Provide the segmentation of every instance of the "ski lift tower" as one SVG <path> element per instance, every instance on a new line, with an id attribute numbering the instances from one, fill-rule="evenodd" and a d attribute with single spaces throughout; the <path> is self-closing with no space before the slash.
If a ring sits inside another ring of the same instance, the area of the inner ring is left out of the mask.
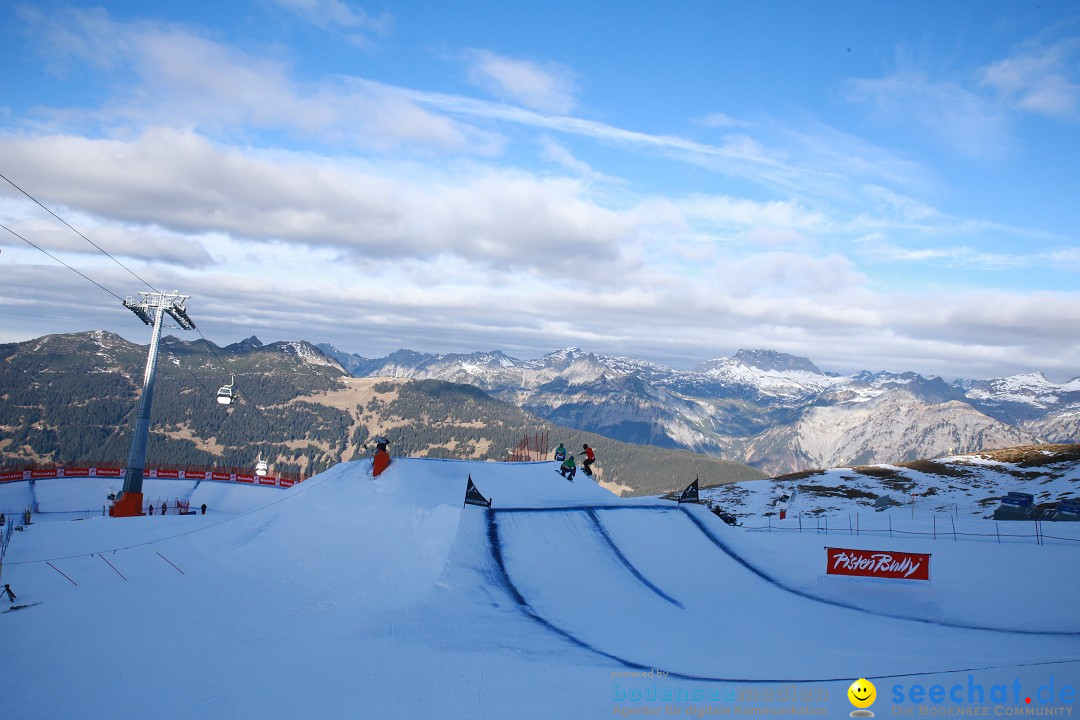
<path id="1" fill-rule="evenodd" d="M 143 514 L 143 498 L 142 487 L 157 361 L 159 343 L 163 317 L 167 313 L 182 329 L 189 330 L 195 327 L 184 307 L 184 303 L 190 296 L 175 291 L 171 293 L 140 292 L 141 300 L 136 300 L 130 296 L 125 299 L 124 306 L 130 310 L 146 324 L 154 327 L 150 343 L 138 413 L 126 468 L 123 491 L 110 510 L 110 515 L 117 517 L 129 517 Z"/>

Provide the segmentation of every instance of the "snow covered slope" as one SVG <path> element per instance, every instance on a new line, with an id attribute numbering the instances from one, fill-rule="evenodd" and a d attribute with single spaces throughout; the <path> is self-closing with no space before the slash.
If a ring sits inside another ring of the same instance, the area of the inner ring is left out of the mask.
<path id="1" fill-rule="evenodd" d="M 399 458 L 374 481 L 365 462 L 341 464 L 286 491 L 207 483 L 188 489 L 194 506 L 215 492 L 208 515 L 107 519 L 91 512 L 100 502 L 76 479 L 39 481 L 33 492 L 69 514 L 84 508 L 83 520 L 48 514 L 12 538 L 2 573 L 26 608 L 3 614 L 0 630 L 9 662 L 3 676 L 4 705 L 22 718 L 89 717 L 224 718 L 391 717 L 428 718 L 589 718 L 649 713 L 701 716 L 779 707 L 777 698 L 797 688 L 810 696 L 797 704 L 838 714 L 851 710 L 845 692 L 855 678 L 869 677 L 878 685 L 877 713 L 890 714 L 918 683 L 1009 685 L 1033 695 L 1042 684 L 1080 680 L 1080 621 L 1073 610 L 1080 579 L 1058 569 L 1075 565 L 1080 547 L 892 541 L 890 548 L 934 553 L 934 581 L 913 587 L 881 582 L 831 582 L 822 577 L 824 539 L 813 535 L 773 537 L 728 527 L 703 509 L 646 498 L 620 499 L 584 478 L 569 484 L 547 463 L 503 464 Z M 493 509 L 461 505 L 468 476 L 493 502 Z M 31 492 L 23 482 L 4 486 L 14 504 Z M 847 546 L 877 548 L 883 538 L 854 538 Z"/>
<path id="2" fill-rule="evenodd" d="M 897 514 L 903 517 L 918 515 L 929 521 L 929 514 L 938 513 L 964 520 L 991 519 L 1000 498 L 1010 492 L 1031 493 L 1036 509 L 1050 510 L 1063 500 L 1080 500 L 1080 445 L 1033 445 L 969 455 L 960 455 L 908 463 L 841 467 L 797 473 L 768 480 L 742 482 L 703 490 L 701 497 L 719 504 L 727 511 L 754 523 L 786 506 L 788 516 L 829 517 L 842 519 L 859 514 L 879 517 L 875 524 L 882 525 L 887 514 L 875 501 L 899 508 Z M 1067 523 L 1057 529 L 1080 539 L 1080 523 Z M 790 502 L 781 502 L 782 497 L 794 497 Z"/>

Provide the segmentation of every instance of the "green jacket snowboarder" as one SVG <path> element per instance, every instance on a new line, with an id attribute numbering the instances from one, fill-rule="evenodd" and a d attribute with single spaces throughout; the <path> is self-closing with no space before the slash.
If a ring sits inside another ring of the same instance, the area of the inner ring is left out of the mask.
<path id="1" fill-rule="evenodd" d="M 573 481 L 577 469 L 573 454 L 568 454 L 560 467 L 560 473 L 570 481 Z"/>

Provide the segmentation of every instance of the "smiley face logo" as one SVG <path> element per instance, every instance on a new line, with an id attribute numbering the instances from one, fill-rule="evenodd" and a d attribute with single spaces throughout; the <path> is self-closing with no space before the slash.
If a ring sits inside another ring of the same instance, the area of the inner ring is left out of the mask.
<path id="1" fill-rule="evenodd" d="M 853 706 L 860 709 L 865 709 L 872 705 L 876 699 L 876 689 L 874 685 L 864 678 L 860 678 L 851 685 L 848 690 L 848 697 Z M 872 713 L 864 711 L 857 714 L 862 715 L 872 716 Z M 856 712 L 850 714 L 855 717 Z"/>

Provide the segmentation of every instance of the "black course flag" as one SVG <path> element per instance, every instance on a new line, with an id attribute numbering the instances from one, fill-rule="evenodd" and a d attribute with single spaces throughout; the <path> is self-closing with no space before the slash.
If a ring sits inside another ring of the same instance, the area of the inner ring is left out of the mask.
<path id="1" fill-rule="evenodd" d="M 678 501 L 679 503 L 688 502 L 699 503 L 699 481 L 697 476 L 694 481 L 683 491 Z"/>
<path id="2" fill-rule="evenodd" d="M 471 479 L 471 473 L 468 477 L 467 487 L 465 495 L 464 504 L 469 504 L 487 507 L 491 507 L 492 500 L 484 497 L 476 487 Z"/>

